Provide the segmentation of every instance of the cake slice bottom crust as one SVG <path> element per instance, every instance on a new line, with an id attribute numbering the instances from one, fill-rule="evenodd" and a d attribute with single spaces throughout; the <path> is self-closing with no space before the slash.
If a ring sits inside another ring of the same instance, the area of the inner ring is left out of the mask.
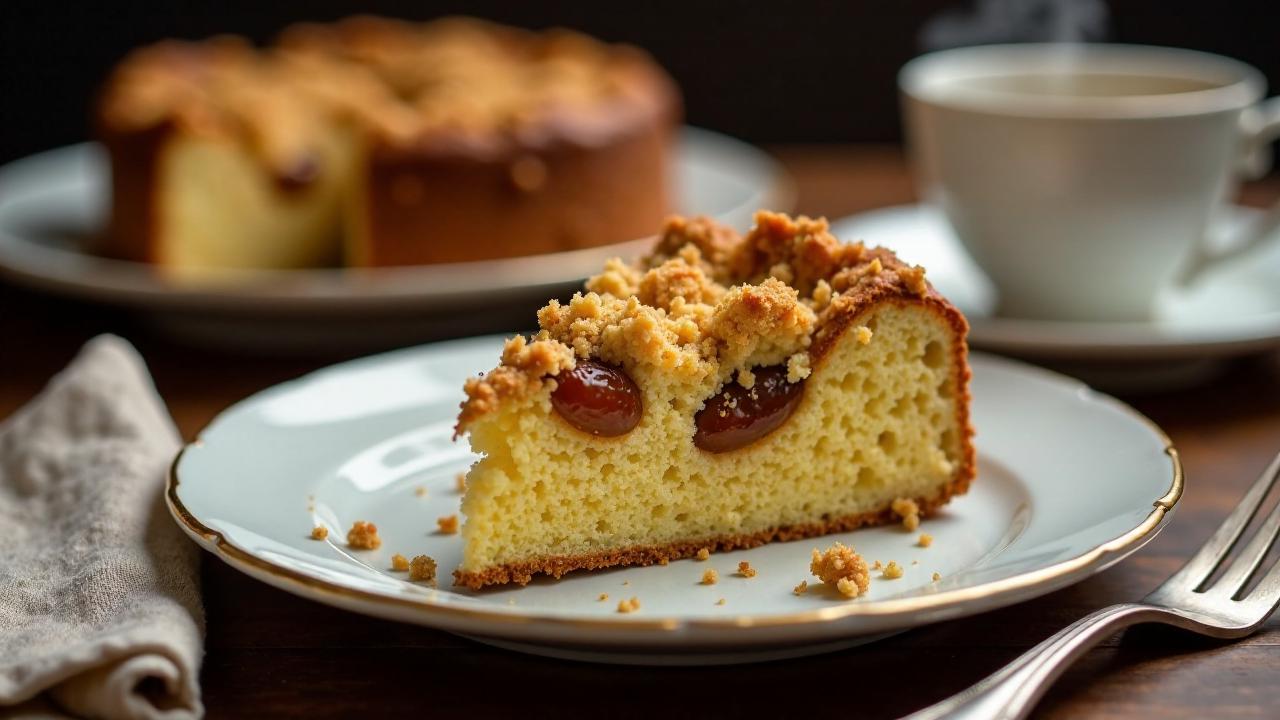
<path id="1" fill-rule="evenodd" d="M 543 556 L 485 568 L 479 571 L 454 570 L 454 584 L 476 590 L 487 586 L 514 583 L 522 585 L 529 583 L 535 575 L 542 574 L 557 579 L 574 570 L 591 570 L 619 566 L 647 566 L 693 557 L 704 548 L 714 553 L 758 547 L 773 542 L 798 540 L 857 529 L 861 527 L 891 524 L 898 517 L 889 506 L 882 510 L 850 515 L 818 522 L 797 524 L 750 533 L 726 535 L 695 541 L 681 541 L 663 545 L 635 546 L 574 555 Z M 968 488 L 970 477 L 957 479 L 947 486 L 941 495 L 931 498 L 913 498 L 922 518 L 932 515 L 955 495 L 964 493 Z"/>

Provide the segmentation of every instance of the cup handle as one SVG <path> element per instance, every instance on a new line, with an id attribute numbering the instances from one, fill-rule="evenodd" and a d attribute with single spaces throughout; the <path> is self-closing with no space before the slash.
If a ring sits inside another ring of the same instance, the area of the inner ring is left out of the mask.
<path id="1" fill-rule="evenodd" d="M 1264 176 L 1271 168 L 1270 144 L 1280 139 L 1280 98 L 1275 96 L 1245 111 L 1241 117 L 1241 132 L 1243 136 L 1243 151 L 1238 171 L 1249 180 Z M 1280 200 L 1236 234 L 1224 248 L 1212 248 L 1202 241 L 1183 274 L 1181 281 L 1185 284 L 1193 280 L 1206 270 L 1229 258 L 1238 256 L 1258 246 L 1280 230 Z"/>

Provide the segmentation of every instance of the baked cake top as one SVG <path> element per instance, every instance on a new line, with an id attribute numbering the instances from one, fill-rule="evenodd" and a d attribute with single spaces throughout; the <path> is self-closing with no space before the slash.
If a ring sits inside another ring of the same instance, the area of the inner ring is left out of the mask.
<path id="1" fill-rule="evenodd" d="M 700 378 L 715 376 L 721 383 L 736 374 L 748 385 L 751 367 L 786 364 L 791 382 L 807 376 L 810 364 L 819 361 L 867 304 L 884 299 L 910 299 L 950 307 L 925 279 L 923 267 L 906 265 L 887 249 L 842 243 L 831 234 L 826 220 L 761 211 L 746 236 L 706 218 L 669 218 L 652 252 L 631 265 L 614 259 L 564 306 L 554 299 L 537 313 L 540 330 L 531 341 L 520 335 L 507 341 L 499 366 L 485 376 L 467 380 L 457 433 L 504 404 L 538 391 L 557 374 L 588 358 L 642 373 L 657 372 Z"/>
<path id="2" fill-rule="evenodd" d="M 420 24 L 359 16 L 329 25 L 302 24 L 287 29 L 273 49 L 257 50 L 241 38 L 220 37 L 201 43 L 168 41 L 137 50 L 120 63 L 104 89 L 100 118 L 108 130 L 145 130 L 173 120 L 189 132 L 231 134 L 244 137 L 270 157 L 290 154 L 283 146 L 307 142 L 335 116 L 353 120 L 380 142 L 403 148 L 459 147 L 474 154 L 499 153 L 514 146 L 535 146 L 567 139 L 586 144 L 601 142 L 628 128 L 636 114 L 673 120 L 679 105 L 674 85 L 648 56 L 636 48 L 606 44 L 567 29 L 534 33 L 471 19 L 451 18 Z"/>

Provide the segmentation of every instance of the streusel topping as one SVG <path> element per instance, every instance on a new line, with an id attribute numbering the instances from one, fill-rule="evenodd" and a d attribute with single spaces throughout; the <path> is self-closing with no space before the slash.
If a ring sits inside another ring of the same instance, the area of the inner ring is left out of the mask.
<path id="1" fill-rule="evenodd" d="M 458 431 L 495 409 L 507 398 L 524 397 L 541 389 L 544 382 L 583 359 L 697 380 L 713 378 L 720 384 L 735 377 L 749 389 L 752 367 L 786 364 L 789 383 L 803 380 L 817 361 L 815 347 L 849 329 L 848 316 L 868 295 L 918 297 L 934 293 L 924 280 L 923 269 L 906 266 L 887 250 L 843 243 L 830 234 L 827 221 L 760 211 L 746 236 L 706 218 L 673 218 L 668 220 L 653 251 L 632 265 L 614 259 L 566 304 L 553 300 L 538 312 L 540 330 L 531 341 L 519 336 L 507 342 L 501 365 L 487 376 L 468 381 Z M 871 330 L 856 327 L 860 343 L 870 341 Z"/>

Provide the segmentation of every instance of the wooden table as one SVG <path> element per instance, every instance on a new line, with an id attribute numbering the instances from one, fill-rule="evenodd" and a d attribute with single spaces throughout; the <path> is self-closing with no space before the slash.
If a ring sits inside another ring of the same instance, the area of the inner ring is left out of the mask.
<path id="1" fill-rule="evenodd" d="M 1089 580 L 1026 604 L 921 629 L 859 649 L 812 658 L 747 666 L 674 669 L 575 664 L 504 652 L 436 631 L 375 620 L 306 601 L 260 584 L 206 556 L 202 569 L 209 627 L 202 685 L 211 717 L 322 716 L 436 716 L 454 709 L 489 715 L 518 710 L 536 716 L 712 716 L 748 714 L 881 717 L 899 716 L 966 687 L 1073 620 L 1103 605 L 1139 598 L 1171 572 L 1203 541 L 1280 446 L 1280 354 L 1236 361 L 1222 378 L 1196 389 L 1127 399 L 1165 428 L 1181 451 L 1189 481 L 1171 527 L 1136 556 Z M 1044 717 L 1280 717 L 1280 622 L 1273 621 L 1264 632 L 1234 644 L 1219 644 L 1171 631 L 1138 629 L 1104 643 L 1070 671 L 1039 707 Z M 117 313 L 48 298 L 0 285 L 0 418 L 27 401 L 87 338 L 108 329 L 126 335 L 142 350 L 184 436 L 191 437 L 221 408 L 255 391 L 341 358 L 268 358 L 212 352 L 178 345 Z M 887 146 L 776 148 L 799 182 L 801 212 L 834 216 L 909 200 L 914 194 L 898 150 Z M 1280 193 L 1280 182 L 1250 186 L 1245 200 L 1260 204 Z"/>

